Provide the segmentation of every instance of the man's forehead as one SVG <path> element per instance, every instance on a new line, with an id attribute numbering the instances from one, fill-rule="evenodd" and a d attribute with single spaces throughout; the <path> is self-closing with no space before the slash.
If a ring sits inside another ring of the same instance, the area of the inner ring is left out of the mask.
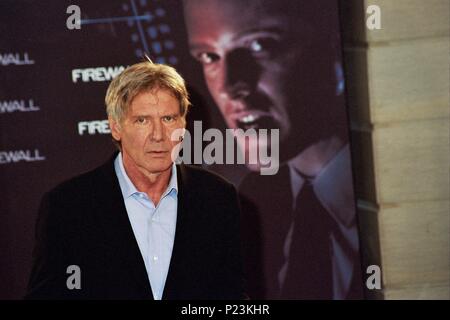
<path id="1" fill-rule="evenodd" d="M 166 89 L 160 89 L 156 90 L 148 90 L 140 93 L 135 96 L 130 105 L 130 110 L 132 113 L 146 110 L 151 111 L 157 112 L 174 110 L 178 111 L 179 109 L 180 103 L 170 91 Z"/>
<path id="2" fill-rule="evenodd" d="M 307 25 L 314 28 L 318 26 L 322 28 L 328 24 L 338 22 L 329 20 L 335 18 L 338 9 L 335 0 L 322 0 L 318 1 L 306 0 L 183 0 L 183 4 L 186 24 L 190 39 L 193 37 L 203 37 L 207 35 L 211 36 L 216 32 L 230 30 L 234 31 L 256 26 L 269 20 L 274 24 L 276 23 L 288 25 L 290 30 L 296 31 L 301 33 L 299 29 Z"/>
<path id="3" fill-rule="evenodd" d="M 185 5 L 184 9 L 186 22 L 190 42 L 202 42 L 205 38 L 214 39 L 220 37 L 227 33 L 233 34 L 244 33 L 253 30 L 268 28 L 278 26 L 283 29 L 290 23 L 289 12 L 286 8 L 281 10 L 280 5 L 275 1 L 248 1 L 230 0 L 224 1 L 184 0 Z"/>
<path id="4" fill-rule="evenodd" d="M 162 101 L 177 100 L 175 96 L 170 90 L 165 88 L 155 87 L 156 88 L 151 88 L 138 92 L 133 99 L 132 103 L 133 102 L 138 100 L 143 101 L 150 101 L 153 103 L 157 103 L 161 100 Z"/>

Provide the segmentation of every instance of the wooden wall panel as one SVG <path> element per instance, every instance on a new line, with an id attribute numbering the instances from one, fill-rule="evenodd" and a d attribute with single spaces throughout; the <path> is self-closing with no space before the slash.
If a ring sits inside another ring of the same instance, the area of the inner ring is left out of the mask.
<path id="1" fill-rule="evenodd" d="M 376 126 L 373 135 L 375 179 L 378 203 L 392 203 L 425 200 L 443 200 L 449 198 L 449 147 L 450 143 L 449 132 L 449 118 L 438 119 L 389 123 Z"/>
<path id="2" fill-rule="evenodd" d="M 450 2 L 447 0 L 347 0 L 341 0 L 341 7 L 343 32 L 345 41 L 349 43 L 369 43 L 411 39 L 449 36 L 450 13 Z M 370 5 L 378 5 L 381 10 L 381 30 L 370 30 L 366 29 L 366 20 L 368 16 L 365 9 Z"/>
<path id="3" fill-rule="evenodd" d="M 382 26 L 381 30 L 368 31 L 366 37 L 367 42 L 374 43 L 372 42 L 399 40 L 434 37 L 449 36 L 449 22 L 450 2 L 446 0 L 365 0 L 366 7 L 370 5 L 378 5 L 381 10 L 381 16 Z"/>
<path id="4" fill-rule="evenodd" d="M 420 202 L 400 203 L 381 206 L 379 213 L 379 221 L 382 267 L 384 281 L 386 288 L 413 285 L 438 285 L 449 281 L 450 263 L 449 255 L 450 249 L 449 208 L 449 201 L 424 201 Z"/>
<path id="5" fill-rule="evenodd" d="M 446 300 L 450 299 L 450 283 L 443 284 L 439 286 L 435 286 L 428 284 L 424 284 L 416 286 L 407 286 L 405 287 L 388 289 L 384 290 L 384 295 L 385 299 L 392 300 L 402 300 L 406 299 L 411 300 Z"/>
<path id="6" fill-rule="evenodd" d="M 449 88 L 450 82 L 449 63 L 450 43 L 448 38 L 433 38 L 431 39 L 417 40 L 380 46 L 371 47 L 368 52 L 368 76 L 370 104 L 370 117 L 373 123 L 449 117 Z"/>

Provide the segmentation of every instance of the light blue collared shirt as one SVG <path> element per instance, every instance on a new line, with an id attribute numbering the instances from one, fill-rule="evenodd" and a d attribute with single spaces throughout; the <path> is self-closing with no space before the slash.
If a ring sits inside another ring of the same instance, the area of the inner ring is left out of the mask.
<path id="1" fill-rule="evenodd" d="M 123 165 L 122 156 L 120 152 L 114 162 L 115 170 L 121 189 L 129 219 L 142 256 L 144 261 L 152 291 L 155 300 L 161 300 L 167 276 L 171 258 L 174 241 L 177 217 L 177 198 L 178 190 L 176 165 L 172 164 L 171 177 L 167 188 L 156 207 L 152 201 L 145 192 L 138 191 L 128 176 Z"/>

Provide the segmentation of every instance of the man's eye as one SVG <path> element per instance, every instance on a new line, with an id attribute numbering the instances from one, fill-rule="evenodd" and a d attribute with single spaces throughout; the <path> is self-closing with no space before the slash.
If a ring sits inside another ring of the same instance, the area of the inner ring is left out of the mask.
<path id="1" fill-rule="evenodd" d="M 261 42 L 257 40 L 253 40 L 252 42 L 251 40 L 250 47 L 251 51 L 255 52 L 259 52 L 262 51 L 263 48 Z"/>
<path id="2" fill-rule="evenodd" d="M 219 57 L 217 54 L 205 52 L 203 52 L 197 55 L 197 60 L 201 63 L 205 65 L 211 64 L 219 59 Z"/>
<path id="3" fill-rule="evenodd" d="M 171 116 L 164 116 L 163 119 L 164 122 L 173 122 L 175 119 L 175 117 Z"/>
<path id="4" fill-rule="evenodd" d="M 143 117 L 139 117 L 136 119 L 136 123 L 141 124 L 145 124 L 147 121 L 147 119 Z"/>
<path id="5" fill-rule="evenodd" d="M 277 40 L 270 38 L 258 38 L 260 39 L 255 39 L 249 42 L 248 47 L 251 52 L 256 53 L 269 53 L 274 52 L 277 48 Z"/>

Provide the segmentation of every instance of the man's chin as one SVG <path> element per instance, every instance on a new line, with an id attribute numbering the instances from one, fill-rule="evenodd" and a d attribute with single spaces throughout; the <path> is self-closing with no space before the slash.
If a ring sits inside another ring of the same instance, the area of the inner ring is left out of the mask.
<path id="1" fill-rule="evenodd" d="M 151 158 L 147 158 L 145 163 L 145 167 L 147 171 L 156 173 L 165 171 L 171 168 L 171 167 L 173 163 L 170 159 L 164 158 L 153 157 Z"/>

